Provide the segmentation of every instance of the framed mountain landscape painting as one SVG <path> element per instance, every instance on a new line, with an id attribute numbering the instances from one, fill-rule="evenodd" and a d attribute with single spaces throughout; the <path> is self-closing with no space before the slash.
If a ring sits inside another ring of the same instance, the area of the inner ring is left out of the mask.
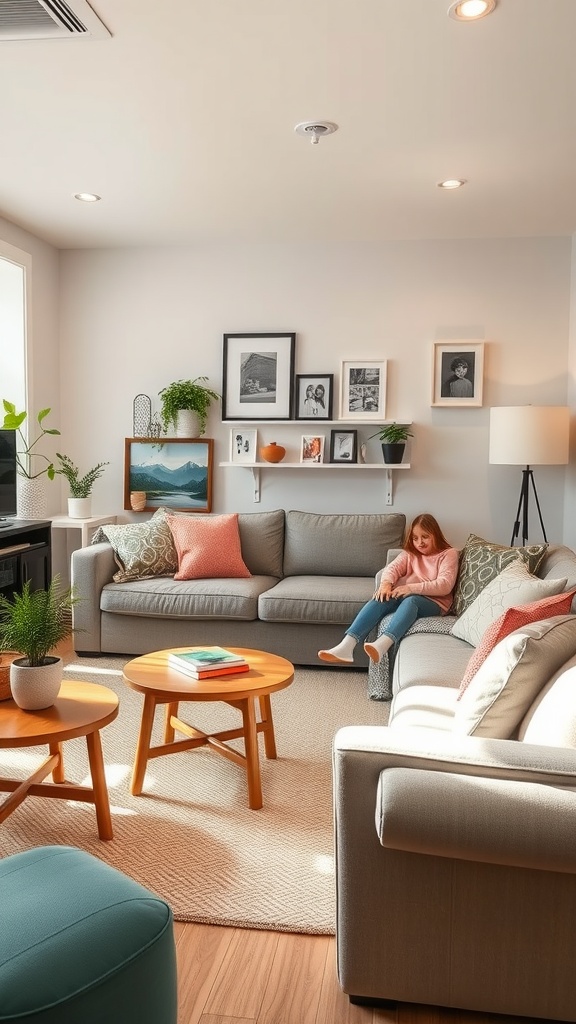
<path id="1" fill-rule="evenodd" d="M 213 439 L 192 440 L 185 438 L 148 439 L 138 438 L 126 438 L 125 444 L 124 509 L 132 509 L 130 498 L 131 492 L 145 492 L 146 501 L 142 511 L 153 511 L 160 507 L 178 511 L 210 513 L 212 505 L 213 448 Z"/>

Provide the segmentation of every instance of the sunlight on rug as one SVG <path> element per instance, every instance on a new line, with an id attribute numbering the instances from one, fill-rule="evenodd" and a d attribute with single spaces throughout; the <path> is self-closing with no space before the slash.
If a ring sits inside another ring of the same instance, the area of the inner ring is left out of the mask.
<path id="1" fill-rule="evenodd" d="M 121 696 L 119 717 L 101 733 L 114 832 L 111 843 L 98 840 L 93 806 L 86 804 L 29 797 L 0 827 L 0 856 L 5 856 L 33 846 L 59 844 L 78 846 L 123 871 L 171 903 L 176 920 L 319 934 L 334 934 L 335 919 L 331 763 L 331 741 L 338 728 L 351 724 L 386 724 L 389 705 L 368 701 L 366 672 L 299 668 L 292 686 L 271 696 L 279 758 L 267 761 L 260 738 L 264 808 L 255 812 L 248 808 L 245 775 L 241 768 L 203 748 L 152 760 L 149 764 L 142 797 L 131 797 L 129 785 L 143 698 L 123 684 L 122 667 L 127 658 L 72 659 L 65 669 L 65 678 L 107 685 Z M 238 726 L 239 711 L 222 704 L 181 704 L 181 718 L 208 732 Z M 45 748 L 0 751 L 0 771 L 9 774 L 28 773 L 45 753 Z M 66 777 L 78 783 L 89 781 L 85 739 L 77 739 L 64 744 Z M 160 743 L 161 712 L 158 708 L 153 739 Z"/>

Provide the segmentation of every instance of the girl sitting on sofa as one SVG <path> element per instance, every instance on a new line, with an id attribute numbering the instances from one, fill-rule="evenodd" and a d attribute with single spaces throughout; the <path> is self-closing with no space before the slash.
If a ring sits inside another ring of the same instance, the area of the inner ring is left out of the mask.
<path id="1" fill-rule="evenodd" d="M 450 546 L 434 517 L 429 514 L 420 514 L 413 521 L 406 535 L 402 551 L 382 572 L 379 586 L 371 600 L 364 605 L 346 632 L 343 640 L 332 649 L 318 651 L 318 657 L 323 661 L 349 664 L 353 662 L 353 654 L 357 643 L 363 642 L 384 617 L 393 613 L 383 633 L 371 643 L 364 642 L 364 650 L 373 662 L 378 663 L 391 646 L 402 638 L 417 618 L 446 614 L 450 608 L 458 571 L 459 552 Z"/>

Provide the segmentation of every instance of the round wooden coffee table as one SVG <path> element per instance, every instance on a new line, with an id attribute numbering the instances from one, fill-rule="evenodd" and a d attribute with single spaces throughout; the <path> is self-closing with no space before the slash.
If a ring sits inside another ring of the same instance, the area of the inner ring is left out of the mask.
<path id="1" fill-rule="evenodd" d="M 99 730 L 114 720 L 118 713 L 118 697 L 112 690 L 101 685 L 71 681 L 64 681 L 53 706 L 39 711 L 25 711 L 19 708 L 12 699 L 0 702 L 0 748 L 17 748 L 48 745 L 49 755 L 37 769 L 25 780 L 0 778 L 0 791 L 12 793 L 0 806 L 0 824 L 29 795 L 94 803 L 95 807 L 99 838 L 110 841 L 113 836 Z M 81 736 L 86 737 L 92 787 L 65 782 L 62 742 Z M 53 783 L 42 782 L 51 772 Z"/>
<path id="2" fill-rule="evenodd" d="M 247 775 L 248 801 L 250 809 L 260 809 L 263 805 L 257 733 L 264 733 L 264 745 L 267 758 L 273 759 L 277 757 L 270 698 L 270 694 L 290 685 L 294 677 L 294 666 L 284 658 L 252 649 L 226 648 L 242 655 L 251 666 L 248 672 L 218 676 L 198 680 L 168 666 L 169 649 L 141 656 L 127 663 L 123 670 L 125 680 L 130 687 L 144 694 L 144 704 L 131 785 L 132 795 L 141 795 L 147 763 L 149 759 L 206 745 L 215 752 L 244 767 Z M 240 710 L 243 726 L 210 735 L 182 721 L 178 716 L 178 705 L 182 702 L 223 702 Z M 157 704 L 165 704 L 164 744 L 157 746 L 149 745 Z M 229 746 L 227 740 L 244 738 L 244 754 Z M 175 730 L 188 738 L 175 741 Z M 256 698 L 260 708 L 260 721 L 256 717 Z M 173 650 L 194 650 L 190 647 Z"/>

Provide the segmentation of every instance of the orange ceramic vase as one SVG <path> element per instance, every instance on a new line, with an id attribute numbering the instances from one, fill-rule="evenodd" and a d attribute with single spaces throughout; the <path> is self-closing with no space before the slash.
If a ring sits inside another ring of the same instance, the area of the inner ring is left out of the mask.
<path id="1" fill-rule="evenodd" d="M 286 453 L 286 449 L 283 446 L 279 445 L 275 442 L 272 442 L 267 445 L 260 448 L 260 456 L 266 461 L 272 463 L 277 463 L 283 460 Z"/>

